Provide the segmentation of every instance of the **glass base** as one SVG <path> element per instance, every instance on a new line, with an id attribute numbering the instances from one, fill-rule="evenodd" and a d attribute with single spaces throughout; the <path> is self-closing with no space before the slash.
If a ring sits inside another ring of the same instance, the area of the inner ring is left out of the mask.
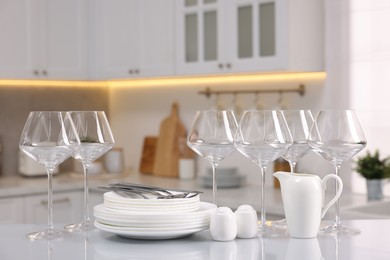
<path id="1" fill-rule="evenodd" d="M 275 227 L 276 228 L 283 229 L 287 229 L 287 223 L 286 219 L 282 219 L 282 220 L 271 221 L 271 226 Z"/>
<path id="2" fill-rule="evenodd" d="M 72 232 L 83 231 L 89 231 L 95 229 L 94 225 L 89 221 L 82 221 L 81 223 L 71 224 L 64 226 L 65 230 Z"/>
<path id="3" fill-rule="evenodd" d="M 282 228 L 272 225 L 272 223 L 271 221 L 267 221 L 265 225 L 259 225 L 259 229 L 258 232 L 259 236 L 266 237 L 280 238 L 284 238 L 289 237 L 289 235 L 286 228 Z"/>
<path id="4" fill-rule="evenodd" d="M 319 233 L 317 234 L 324 235 L 329 235 L 333 236 L 338 235 L 336 236 L 351 235 L 358 235 L 362 232 L 358 229 L 353 227 L 349 227 L 341 224 L 339 225 L 333 224 L 335 225 L 331 225 L 320 228 Z"/>
<path id="5" fill-rule="evenodd" d="M 46 230 L 40 231 L 27 234 L 26 237 L 32 240 L 43 240 L 47 241 L 54 240 L 60 240 L 64 238 L 64 237 L 68 235 L 68 232 L 64 231 L 48 229 Z"/>

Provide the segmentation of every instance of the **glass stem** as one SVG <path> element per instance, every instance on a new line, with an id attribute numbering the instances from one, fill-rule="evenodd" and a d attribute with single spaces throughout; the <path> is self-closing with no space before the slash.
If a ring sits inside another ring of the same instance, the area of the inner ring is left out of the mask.
<path id="1" fill-rule="evenodd" d="M 337 199 L 335 203 L 335 221 L 334 225 L 337 229 L 338 228 L 342 225 L 341 224 L 339 213 L 339 199 Z M 339 178 L 340 165 L 336 165 L 335 168 L 335 173 Z M 335 192 L 336 194 L 339 189 L 339 184 L 336 180 L 335 185 Z"/>
<path id="2" fill-rule="evenodd" d="M 213 187 L 212 186 L 213 194 L 213 204 L 217 205 L 217 185 L 216 172 L 216 168 L 217 166 L 213 164 L 212 165 L 212 179 L 213 185 L 212 183 Z"/>
<path id="3" fill-rule="evenodd" d="M 266 223 L 266 213 L 265 196 L 265 175 L 266 169 L 267 167 L 262 166 L 260 167 L 261 169 L 261 226 L 264 227 L 265 227 Z"/>
<path id="4" fill-rule="evenodd" d="M 87 165 L 83 164 L 84 172 L 84 224 L 87 225 L 88 225 L 90 221 L 89 210 L 89 195 L 88 176 L 88 171 L 89 165 Z"/>
<path id="5" fill-rule="evenodd" d="M 295 168 L 297 163 L 296 161 L 290 161 L 289 164 L 290 168 L 290 172 L 293 173 L 295 172 Z"/>
<path id="6" fill-rule="evenodd" d="M 48 209 L 48 219 L 47 230 L 49 234 L 54 234 L 53 214 L 53 209 L 52 182 L 52 178 L 54 170 L 55 169 L 50 167 L 50 168 L 45 169 L 47 170 L 48 178 L 48 201 L 47 205 Z"/>

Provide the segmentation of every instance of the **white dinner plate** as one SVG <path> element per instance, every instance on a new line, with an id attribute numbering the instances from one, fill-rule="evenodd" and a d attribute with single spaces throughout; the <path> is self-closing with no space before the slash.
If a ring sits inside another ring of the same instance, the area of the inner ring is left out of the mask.
<path id="1" fill-rule="evenodd" d="M 169 223 L 159 222 L 158 223 L 154 222 L 145 222 L 133 221 L 119 220 L 101 217 L 95 216 L 95 220 L 103 224 L 105 224 L 113 226 L 123 227 L 140 228 L 160 228 L 164 227 L 173 228 L 196 227 L 209 225 L 210 221 L 210 218 L 198 220 L 198 219 L 191 220 L 183 222 L 173 222 Z"/>
<path id="2" fill-rule="evenodd" d="M 155 240 L 170 239 L 188 236 L 201 231 L 207 229 L 207 227 L 202 227 L 190 229 L 176 230 L 171 230 L 155 231 L 157 230 L 144 231 L 126 230 L 122 228 L 114 227 L 107 225 L 102 224 L 96 221 L 94 223 L 97 228 L 103 231 L 115 234 L 123 237 L 137 239 Z"/>
<path id="3" fill-rule="evenodd" d="M 189 212 L 196 211 L 199 207 L 199 202 L 197 201 L 183 205 L 156 205 L 152 206 L 148 205 L 133 205 L 129 204 L 117 203 L 105 200 L 104 204 L 108 211 L 109 210 L 131 211 L 150 212 L 160 212 L 164 211 L 175 212 L 179 213 L 182 212 Z"/>
<path id="4" fill-rule="evenodd" d="M 205 202 L 199 202 L 199 209 L 195 211 L 191 212 L 184 212 L 180 213 L 174 212 L 142 212 L 134 211 L 136 212 L 118 210 L 112 211 L 111 209 L 107 209 L 103 204 L 96 205 L 94 208 L 94 215 L 97 217 L 120 220 L 128 220 L 137 221 L 141 223 L 146 222 L 162 223 L 169 222 L 178 222 L 190 220 L 201 220 L 210 218 L 211 213 L 218 207 L 214 204 Z"/>
<path id="5" fill-rule="evenodd" d="M 206 223 L 200 224 L 191 225 L 179 226 L 171 226 L 145 227 L 120 226 L 113 225 L 95 220 L 96 222 L 109 228 L 113 230 L 125 231 L 142 232 L 153 232 L 174 231 L 178 231 L 182 230 L 191 229 L 205 228 L 209 226 L 209 224 L 204 224 Z"/>

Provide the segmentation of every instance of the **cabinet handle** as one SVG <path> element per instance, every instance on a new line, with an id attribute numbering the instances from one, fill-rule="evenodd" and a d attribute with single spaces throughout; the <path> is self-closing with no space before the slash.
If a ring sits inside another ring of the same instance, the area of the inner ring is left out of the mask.
<path id="1" fill-rule="evenodd" d="M 139 70 L 137 69 L 135 69 L 134 73 L 137 74 L 139 74 Z"/>
<path id="2" fill-rule="evenodd" d="M 68 198 L 63 198 L 59 199 L 53 200 L 53 204 L 61 203 L 65 203 L 70 202 L 70 199 Z M 41 203 L 41 205 L 47 205 L 48 203 L 48 201 L 46 200 L 42 200 Z"/>
<path id="3" fill-rule="evenodd" d="M 231 67 L 232 67 L 230 63 L 227 63 L 226 66 L 229 70 Z"/>
<path id="4" fill-rule="evenodd" d="M 35 76 L 39 76 L 39 71 L 38 70 L 34 70 L 33 73 Z"/>
<path id="5" fill-rule="evenodd" d="M 129 70 L 128 72 L 129 74 L 133 74 L 133 70 Z"/>
<path id="6" fill-rule="evenodd" d="M 47 74 L 48 74 L 46 70 L 43 70 L 42 73 L 45 77 Z"/>
<path id="7" fill-rule="evenodd" d="M 218 67 L 221 69 L 225 68 L 223 67 L 225 66 L 221 63 L 217 65 L 219 66 Z"/>

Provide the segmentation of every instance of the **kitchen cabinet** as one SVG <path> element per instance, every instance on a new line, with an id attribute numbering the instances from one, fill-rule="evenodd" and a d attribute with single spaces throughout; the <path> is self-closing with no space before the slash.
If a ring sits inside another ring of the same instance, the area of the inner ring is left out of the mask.
<path id="1" fill-rule="evenodd" d="M 322 1 L 315 0 L 198 0 L 179 0 L 177 4 L 176 12 L 177 20 L 177 53 L 176 68 L 178 74 L 205 74 L 268 71 L 317 71 L 323 69 L 323 13 Z"/>
<path id="2" fill-rule="evenodd" d="M 4 0 L 0 2 L 0 30 L 2 34 L 2 38 L 0 42 L 0 78 L 12 78 L 21 79 L 25 78 L 40 79 L 85 79 L 87 75 L 87 0 Z"/>
<path id="3" fill-rule="evenodd" d="M 1 211 L 0 218 L 0 223 L 2 224 L 19 223 L 24 223 L 24 202 L 23 197 L 13 197 L 9 198 L 4 198 L 0 199 L 0 207 Z"/>
<path id="4" fill-rule="evenodd" d="M 53 194 L 53 219 L 54 223 L 60 223 L 69 224 L 81 221 L 83 216 L 83 194 L 81 191 L 73 192 L 57 193 Z M 43 194 L 41 195 L 34 195 L 26 196 L 24 201 L 25 209 L 25 223 L 29 223 L 40 224 L 47 222 L 48 209 L 47 211 L 47 194 Z"/>
<path id="5" fill-rule="evenodd" d="M 174 58 L 174 36 L 173 32 L 174 26 L 173 0 L 160 1 L 150 0 L 95 0 L 93 10 L 93 24 L 94 24 L 92 36 L 96 55 L 93 55 L 91 62 L 91 70 L 95 79 L 128 78 L 133 78 L 153 76 L 173 75 Z"/>

